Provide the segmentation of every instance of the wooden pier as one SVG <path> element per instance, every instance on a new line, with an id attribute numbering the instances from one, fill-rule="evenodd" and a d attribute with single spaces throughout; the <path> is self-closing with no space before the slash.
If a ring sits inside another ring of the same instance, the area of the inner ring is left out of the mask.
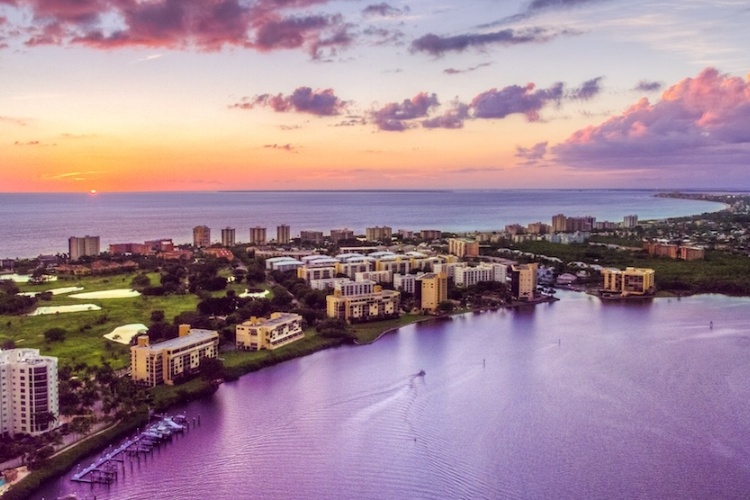
<path id="1" fill-rule="evenodd" d="M 124 471 L 125 458 L 138 457 L 142 454 L 150 454 L 156 446 L 171 439 L 173 434 L 183 432 L 190 428 L 187 419 L 181 416 L 175 417 L 164 417 L 157 423 L 151 425 L 133 438 L 127 440 L 115 449 L 99 457 L 94 463 L 79 471 L 71 477 L 71 481 L 93 484 L 110 484 L 118 479 L 118 464 L 122 464 Z"/>

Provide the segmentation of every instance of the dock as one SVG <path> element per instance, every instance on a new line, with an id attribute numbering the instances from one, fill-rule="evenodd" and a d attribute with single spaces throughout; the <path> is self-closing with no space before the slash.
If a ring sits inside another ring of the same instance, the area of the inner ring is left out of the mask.
<path id="1" fill-rule="evenodd" d="M 190 427 L 186 417 L 179 415 L 174 417 L 162 416 L 157 423 L 149 425 L 145 430 L 139 433 L 134 437 L 125 441 L 116 448 L 99 457 L 96 461 L 85 468 L 77 472 L 71 477 L 71 481 L 93 484 L 110 484 L 117 480 L 120 463 L 124 468 L 125 460 L 151 453 L 155 447 L 170 440 L 174 434 L 181 434 Z"/>

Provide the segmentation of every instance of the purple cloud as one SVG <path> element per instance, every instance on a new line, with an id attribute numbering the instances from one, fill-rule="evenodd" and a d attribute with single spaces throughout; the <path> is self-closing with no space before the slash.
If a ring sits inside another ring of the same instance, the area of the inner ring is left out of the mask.
<path id="1" fill-rule="evenodd" d="M 408 7 L 402 10 L 384 2 L 381 3 L 369 5 L 363 9 L 363 15 L 368 16 L 393 17 L 401 15 L 405 12 L 409 11 Z"/>
<path id="2" fill-rule="evenodd" d="M 558 36 L 572 33 L 567 31 L 561 31 L 553 32 L 544 28 L 537 27 L 521 30 L 506 29 L 490 33 L 482 33 L 466 34 L 444 37 L 431 33 L 414 40 L 411 45 L 411 52 L 426 52 L 434 56 L 441 56 L 447 52 L 461 52 L 470 48 L 483 48 L 489 45 L 497 45 L 506 46 L 538 42 L 546 42 Z"/>
<path id="3" fill-rule="evenodd" d="M 461 70 L 453 68 L 448 68 L 443 70 L 443 73 L 451 75 L 466 73 L 475 71 L 481 68 L 489 66 L 493 63 L 489 62 L 486 62 L 473 66 L 469 67 L 465 69 Z"/>
<path id="4" fill-rule="evenodd" d="M 507 86 L 499 90 L 491 89 L 476 96 L 471 103 L 474 117 L 487 119 L 498 118 L 504 118 L 509 115 L 517 113 L 525 115 L 528 121 L 538 121 L 540 117 L 539 112 L 548 102 L 559 102 L 563 96 L 563 84 L 558 82 L 547 89 L 534 90 L 536 85 L 530 83 L 523 87 L 516 85 Z"/>
<path id="5" fill-rule="evenodd" d="M 641 80 L 635 87 L 633 90 L 641 92 L 653 92 L 661 90 L 664 85 L 660 82 L 644 80 Z"/>
<path id="6" fill-rule="evenodd" d="M 406 121 L 422 118 L 427 116 L 429 111 L 439 105 L 436 94 L 429 94 L 422 92 L 411 99 L 407 99 L 400 103 L 390 103 L 378 110 L 371 112 L 372 121 L 377 124 L 380 130 L 389 131 L 403 131 L 410 128 Z"/>
<path id="7" fill-rule="evenodd" d="M 431 118 L 422 121 L 422 127 L 430 129 L 438 128 L 453 129 L 462 128 L 464 122 L 469 116 L 469 106 L 461 103 L 456 103 L 453 108 L 448 110 L 441 115 Z"/>
<path id="8" fill-rule="evenodd" d="M 291 112 L 306 113 L 321 116 L 330 116 L 337 115 L 346 109 L 347 104 L 335 95 L 333 89 L 313 90 L 309 87 L 299 87 L 292 94 L 285 96 L 281 94 L 274 95 L 266 94 L 256 96 L 252 98 L 244 98 L 239 102 L 229 106 L 230 108 L 245 109 L 252 109 L 257 106 L 267 106 L 278 112 Z"/>
<path id="9" fill-rule="evenodd" d="M 570 92 L 569 98 L 573 99 L 582 100 L 588 100 L 598 95 L 601 91 L 600 81 L 601 81 L 603 77 L 598 77 L 587 81 L 582 84 L 582 86 Z"/>

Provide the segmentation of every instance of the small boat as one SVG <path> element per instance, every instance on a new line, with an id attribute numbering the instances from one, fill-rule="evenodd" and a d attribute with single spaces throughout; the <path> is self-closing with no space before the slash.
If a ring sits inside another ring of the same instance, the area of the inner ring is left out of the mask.
<path id="1" fill-rule="evenodd" d="M 417 375 L 418 377 L 422 377 L 425 376 L 426 372 L 424 370 L 420 370 Z"/>

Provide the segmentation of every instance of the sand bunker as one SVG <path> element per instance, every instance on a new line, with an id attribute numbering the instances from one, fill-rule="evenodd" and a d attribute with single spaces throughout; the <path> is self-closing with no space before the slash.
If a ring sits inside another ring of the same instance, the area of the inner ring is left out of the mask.
<path id="1" fill-rule="evenodd" d="M 98 299 L 121 298 L 130 298 L 140 296 L 140 292 L 130 289 L 116 289 L 114 290 L 109 290 L 94 292 L 89 292 L 70 295 L 69 297 L 79 299 Z"/>
<path id="2" fill-rule="evenodd" d="M 17 283 L 26 283 L 30 281 L 32 277 L 31 275 L 20 275 L 15 273 L 13 274 L 0 274 L 0 280 L 9 280 L 13 281 Z M 46 282 L 57 281 L 58 277 L 49 275 L 42 275 L 42 281 Z"/>
<path id="3" fill-rule="evenodd" d="M 132 338 L 147 331 L 147 326 L 143 324 L 128 324 L 116 328 L 110 333 L 103 335 L 104 338 L 126 345 L 130 344 Z"/>
<path id="4" fill-rule="evenodd" d="M 246 290 L 246 291 L 239 295 L 239 297 L 246 298 L 264 298 L 271 293 L 267 290 L 262 291 L 264 292 L 251 293 Z"/>
<path id="5" fill-rule="evenodd" d="M 32 297 L 42 293 L 49 292 L 53 295 L 57 295 L 69 293 L 77 291 L 80 291 L 84 289 L 83 287 L 65 287 L 63 288 L 59 288 L 42 291 L 32 292 L 24 292 L 17 294 L 19 295 L 28 296 Z"/>
<path id="6" fill-rule="evenodd" d="M 28 314 L 28 316 L 35 316 L 52 314 L 63 313 L 76 312 L 100 310 L 102 308 L 94 304 L 81 304 L 80 305 L 52 306 L 39 307 L 33 312 Z"/>

